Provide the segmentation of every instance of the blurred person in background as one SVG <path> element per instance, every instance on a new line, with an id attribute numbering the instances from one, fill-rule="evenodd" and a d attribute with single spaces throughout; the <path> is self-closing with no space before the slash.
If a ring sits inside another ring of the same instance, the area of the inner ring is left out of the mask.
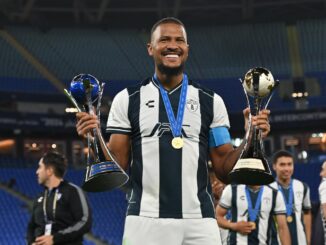
<path id="1" fill-rule="evenodd" d="M 214 171 L 211 166 L 211 162 L 209 162 L 209 174 L 211 186 L 213 196 L 214 200 L 213 199 L 214 205 L 214 207 L 216 207 L 219 201 L 222 194 L 223 190 L 225 186 L 225 184 L 217 178 L 214 172 Z"/>
<path id="2" fill-rule="evenodd" d="M 268 186 L 229 185 L 227 185 L 223 191 L 216 213 L 217 221 L 220 227 L 229 230 L 229 235 L 227 241 L 227 245 L 265 245 L 270 244 L 270 229 L 272 225 L 274 216 L 278 225 L 278 231 L 283 245 L 290 245 L 291 241 L 289 231 L 286 223 L 285 208 L 283 198 L 280 192 Z M 227 220 L 225 217 L 229 210 L 231 213 L 231 219 Z"/>
<path id="3" fill-rule="evenodd" d="M 322 181 L 320 185 L 319 186 L 319 190 L 320 208 L 322 221 L 323 225 L 324 238 L 324 242 L 326 245 L 326 161 L 324 161 L 322 165 L 322 170 L 321 168 L 320 176 L 322 177 Z"/>
<path id="4" fill-rule="evenodd" d="M 209 167 L 210 165 L 209 171 L 211 187 L 212 188 L 213 200 L 215 209 L 216 209 L 222 194 L 225 184 L 218 179 L 215 174 L 212 168 L 211 167 L 211 163 L 209 160 Z M 229 233 L 228 229 L 226 229 L 219 227 L 219 229 L 221 240 L 222 245 L 226 245 L 227 243 L 227 238 Z M 225 217 L 228 220 L 230 220 L 230 213 L 229 211 Z"/>
<path id="5" fill-rule="evenodd" d="M 127 169 L 132 157 L 131 172 L 131 181 L 132 189 L 128 207 L 123 239 L 124 243 L 133 245 L 172 244 L 194 245 L 199 244 L 212 245 L 221 244 L 218 228 L 215 218 L 214 206 L 211 196 L 207 162 L 210 156 L 215 174 L 222 181 L 227 181 L 227 175 L 232 169 L 241 152 L 243 146 L 234 149 L 231 143 L 228 115 L 222 98 L 214 92 L 189 79 L 184 72 L 185 63 L 188 57 L 189 49 L 185 27 L 181 21 L 171 16 L 160 20 L 152 26 L 151 39 L 147 46 L 148 54 L 153 58 L 155 66 L 155 73 L 140 84 L 125 89 L 116 95 L 112 103 L 106 129 L 110 136 L 108 145 L 116 160 L 123 169 Z M 77 114 L 77 131 L 79 135 L 84 137 L 94 129 L 99 130 L 99 118 L 82 112 Z M 264 110 L 257 116 L 253 117 L 253 124 L 262 130 L 262 134 L 266 136 L 270 130 L 268 120 L 269 110 Z M 248 119 L 249 109 L 243 112 Z"/>
<path id="6" fill-rule="evenodd" d="M 65 157 L 59 153 L 54 151 L 49 151 L 39 160 L 38 168 L 36 172 L 39 184 L 44 186 L 44 192 L 39 195 L 35 200 L 33 205 L 32 216 L 27 228 L 27 243 L 34 245 L 45 245 L 58 244 L 81 245 L 83 240 L 83 235 L 91 230 L 92 218 L 91 211 L 84 193 L 79 187 L 63 179 L 67 168 L 67 163 Z"/>
<path id="7" fill-rule="evenodd" d="M 278 190 L 282 193 L 284 200 L 286 208 L 287 222 L 290 232 L 291 236 L 292 245 L 310 245 L 311 239 L 311 232 L 312 218 L 311 211 L 310 190 L 308 185 L 298 180 L 293 178 L 294 166 L 294 159 L 292 154 L 288 151 L 280 150 L 274 154 L 272 159 L 273 165 L 273 169 L 276 174 L 276 181 L 270 184 L 270 186 Z"/>

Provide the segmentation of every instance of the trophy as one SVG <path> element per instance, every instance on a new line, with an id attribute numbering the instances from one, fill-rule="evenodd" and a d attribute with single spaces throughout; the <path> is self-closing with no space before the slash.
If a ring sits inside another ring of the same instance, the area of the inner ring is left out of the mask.
<path id="1" fill-rule="evenodd" d="M 250 112 L 249 116 L 248 127 L 244 140 L 244 147 L 237 162 L 228 176 L 230 182 L 233 183 L 251 185 L 267 185 L 274 181 L 268 162 L 265 156 L 263 142 L 261 136 L 261 132 L 257 127 L 252 125 L 252 116 L 256 116 L 261 109 L 266 109 L 274 92 L 276 87 L 279 85 L 279 81 L 275 81 L 270 71 L 265 68 L 258 67 L 251 69 L 246 73 L 243 82 L 240 78 L 242 84 Z M 252 100 L 248 99 L 250 95 Z"/>
<path id="2" fill-rule="evenodd" d="M 107 147 L 100 130 L 93 129 L 92 133 L 87 133 L 87 146 L 88 146 L 86 174 L 84 182 L 82 187 L 85 191 L 94 192 L 107 191 L 121 186 L 128 181 L 128 176 L 115 160 Z M 105 83 L 101 83 L 93 76 L 89 74 L 80 74 L 74 77 L 70 85 L 70 91 L 64 88 L 64 92 L 69 99 L 77 109 L 80 112 L 84 111 L 92 115 L 96 115 L 100 120 L 100 109 L 103 90 Z"/>

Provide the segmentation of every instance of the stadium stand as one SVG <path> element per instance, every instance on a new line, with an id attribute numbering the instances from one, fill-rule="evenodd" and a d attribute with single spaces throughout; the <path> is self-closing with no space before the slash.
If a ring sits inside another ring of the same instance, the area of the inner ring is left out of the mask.
<path id="1" fill-rule="evenodd" d="M 29 218 L 29 214 L 25 204 L 4 191 L 0 189 L 0 197 L 1 203 L 0 216 L 2 221 L 0 223 L 0 244 L 16 245 L 25 244 L 25 237 L 26 229 Z"/>
<path id="2" fill-rule="evenodd" d="M 88 196 L 93 213 L 93 220 L 92 234 L 96 237 L 106 242 L 111 245 L 118 245 L 122 243 L 122 237 L 126 207 L 126 195 L 122 191 L 116 190 L 115 191 L 99 193 L 88 193 Z M 0 182 L 6 185 L 13 179 L 16 181 L 12 188 L 27 197 L 34 198 L 41 192 L 41 188 L 38 184 L 35 172 L 36 168 L 3 168 L 0 172 Z M 70 169 L 67 174 L 66 179 L 76 184 L 81 185 L 84 177 L 84 171 Z M 21 210 L 23 203 L 18 201 L 13 198 L 8 194 L 5 191 L 2 198 L 2 190 L 0 198 L 2 204 L 4 200 L 4 205 L 10 206 L 14 204 L 15 206 L 14 210 Z M 15 222 L 19 222 L 20 231 L 11 231 L 17 234 L 24 234 L 29 217 L 27 210 L 25 210 L 26 216 L 21 218 Z M 5 229 L 1 229 L 0 233 L 0 237 L 3 236 L 9 238 L 5 234 L 1 234 Z M 15 215 L 16 211 L 12 211 L 7 215 Z M 19 242 L 13 244 L 24 244 Z M 2 211 L 6 210 L 6 206 L 5 209 L 1 209 Z M 14 216 L 12 220 L 16 220 Z M 11 227 L 11 222 L 8 227 Z"/>
<path id="3" fill-rule="evenodd" d="M 9 25 L 4 28 L 34 56 L 61 80 L 66 88 L 74 75 L 81 73 L 91 73 L 102 81 L 109 81 L 105 89 L 112 97 L 122 89 L 143 79 L 152 74 L 152 59 L 147 55 L 146 44 L 149 37 L 148 32 L 136 29 L 64 28 L 53 28 L 46 31 L 33 27 L 14 25 Z M 190 47 L 190 57 L 186 67 L 189 77 L 212 89 L 222 96 L 229 112 L 234 114 L 241 112 L 245 104 L 245 97 L 239 80 L 251 67 L 264 66 L 271 70 L 275 78 L 291 81 L 291 64 L 285 22 L 192 27 L 187 30 Z M 5 94 L 17 93 L 30 95 L 23 101 L 39 103 L 54 101 L 63 103 L 66 99 L 60 91 L 41 75 L 39 71 L 29 63 L 6 41 L 0 36 L 1 65 L 0 70 L 0 89 L 2 96 L 1 102 L 11 97 Z M 322 112 L 326 105 L 326 20 L 303 20 L 295 23 L 299 36 L 300 51 L 305 76 L 315 78 L 319 87 L 319 96 L 308 96 L 309 108 Z M 123 226 L 127 205 L 126 194 L 118 189 L 111 192 L 87 194 L 93 210 L 94 221 L 92 235 L 111 245 L 120 245 L 122 241 Z M 36 162 L 32 162 L 25 159 L 8 156 L 0 156 L 0 182 L 32 200 L 41 190 L 36 178 L 35 171 Z M 4 191 L 0 190 L 1 209 L 0 214 L 4 221 L 0 223 L 0 244 L 24 244 L 24 234 L 29 216 L 25 204 Z M 320 150 L 308 151 L 307 164 L 296 164 L 294 176 L 310 185 L 312 201 L 316 202 L 318 198 L 319 173 L 322 162 L 326 159 Z M 283 99 L 277 91 L 268 107 L 274 112 L 295 111 L 295 104 L 291 98 Z M 84 171 L 69 169 L 67 179 L 80 186 L 83 181 Z M 290 123 L 284 122 L 277 132 L 272 124 L 272 132 L 282 134 L 304 133 L 296 132 L 290 128 L 302 123 Z M 23 114 L 15 117 L 18 121 L 22 118 L 42 118 L 39 114 L 27 115 Z M 30 127 L 25 135 L 20 135 L 29 137 L 39 129 Z M 43 135 L 57 134 L 56 130 L 44 128 Z M 324 131 L 319 128 L 304 131 L 310 133 L 314 130 Z M 86 241 L 85 245 L 92 245 L 91 241 Z M 232 130 L 237 122 L 232 122 Z M 6 124 L 3 130 L 9 131 Z M 23 96 L 13 98 L 22 100 Z M 244 129 L 241 121 L 239 128 Z"/>

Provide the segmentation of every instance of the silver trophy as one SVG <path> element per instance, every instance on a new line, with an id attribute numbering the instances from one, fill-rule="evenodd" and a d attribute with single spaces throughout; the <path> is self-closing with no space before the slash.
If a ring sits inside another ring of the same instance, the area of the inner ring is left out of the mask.
<path id="1" fill-rule="evenodd" d="M 86 174 L 84 182 L 82 187 L 85 191 L 94 192 L 107 191 L 124 185 L 128 180 L 128 176 L 115 160 L 107 147 L 100 130 L 94 129 L 92 133 L 87 133 L 87 146 L 88 146 Z M 84 111 L 92 115 L 96 115 L 100 120 L 100 113 L 101 101 L 103 93 L 103 90 L 105 83 L 101 83 L 93 76 L 89 74 L 80 74 L 74 77 L 70 85 L 70 91 L 64 88 L 64 92 L 69 99 L 77 109 L 80 112 Z M 107 160 L 109 158 L 112 160 Z"/>
<path id="2" fill-rule="evenodd" d="M 240 79 L 246 96 L 247 104 L 250 110 L 248 125 L 248 129 L 244 138 L 245 144 L 238 160 L 228 176 L 230 182 L 249 185 L 264 185 L 269 184 L 274 181 L 274 179 L 271 173 L 269 165 L 265 155 L 263 141 L 261 136 L 261 132 L 257 127 L 252 125 L 252 116 L 258 115 L 260 110 L 266 109 L 269 103 L 275 89 L 279 84 L 279 81 L 275 81 L 270 71 L 265 68 L 258 67 L 249 70 L 246 74 L 243 81 Z"/>

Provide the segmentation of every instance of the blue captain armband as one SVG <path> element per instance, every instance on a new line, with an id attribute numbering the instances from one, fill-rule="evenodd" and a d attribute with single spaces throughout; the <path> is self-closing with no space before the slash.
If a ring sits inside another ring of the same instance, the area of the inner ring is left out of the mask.
<path id="1" fill-rule="evenodd" d="M 227 127 L 215 127 L 217 128 L 212 128 L 209 132 L 209 146 L 210 148 L 215 147 L 217 147 L 224 144 L 231 143 L 231 138 Z"/>

